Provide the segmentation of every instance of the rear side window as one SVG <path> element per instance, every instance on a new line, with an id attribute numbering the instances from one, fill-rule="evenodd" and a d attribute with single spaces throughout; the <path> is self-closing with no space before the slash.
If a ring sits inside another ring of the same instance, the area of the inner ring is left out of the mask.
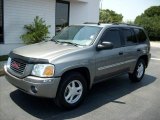
<path id="1" fill-rule="evenodd" d="M 121 43 L 120 34 L 118 29 L 113 29 L 105 31 L 101 39 L 101 41 L 105 41 L 113 43 L 115 49 L 116 48 L 121 47 Z"/>
<path id="2" fill-rule="evenodd" d="M 126 42 L 127 45 L 133 45 L 137 43 L 137 41 L 134 33 L 133 30 L 129 29 L 122 29 L 124 38 Z"/>
<path id="3" fill-rule="evenodd" d="M 147 39 L 146 35 L 143 30 L 139 29 L 134 29 L 136 36 L 139 42 L 140 43 L 144 43 Z"/>

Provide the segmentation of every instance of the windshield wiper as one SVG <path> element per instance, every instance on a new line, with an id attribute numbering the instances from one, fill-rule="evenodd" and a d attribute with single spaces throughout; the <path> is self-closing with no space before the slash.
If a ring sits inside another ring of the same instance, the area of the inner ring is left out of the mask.
<path id="1" fill-rule="evenodd" d="M 76 46 L 80 46 L 80 44 L 78 44 L 70 42 L 62 41 L 56 41 L 56 42 L 69 44 Z"/>

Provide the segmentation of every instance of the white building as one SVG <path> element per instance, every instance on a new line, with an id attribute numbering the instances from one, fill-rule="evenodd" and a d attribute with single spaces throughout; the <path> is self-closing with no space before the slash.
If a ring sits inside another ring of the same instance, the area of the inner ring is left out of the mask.
<path id="1" fill-rule="evenodd" d="M 0 55 L 4 55 L 9 53 L 11 50 L 15 48 L 23 45 L 20 37 L 24 32 L 24 28 L 23 30 L 24 25 L 32 23 L 35 16 L 38 16 L 42 18 L 46 21 L 47 25 L 51 25 L 50 31 L 50 35 L 51 37 L 55 35 L 55 30 L 56 26 L 66 23 L 67 25 L 74 24 L 80 24 L 86 22 L 98 22 L 99 20 L 99 4 L 100 0 L 48 0 L 0 0 Z"/>

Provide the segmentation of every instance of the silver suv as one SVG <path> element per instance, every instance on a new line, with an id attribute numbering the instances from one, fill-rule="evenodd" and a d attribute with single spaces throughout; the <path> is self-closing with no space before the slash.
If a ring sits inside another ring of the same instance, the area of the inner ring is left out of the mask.
<path id="1" fill-rule="evenodd" d="M 6 75 L 6 79 L 12 84 L 22 91 L 31 95 L 42 97 L 50 98 L 54 98 L 56 104 L 64 108 L 73 108 L 79 105 L 84 99 L 86 95 L 88 90 L 92 87 L 93 84 L 124 73 L 128 73 L 131 81 L 136 82 L 140 82 L 144 75 L 145 70 L 148 65 L 151 56 L 150 51 L 150 46 L 149 39 L 144 29 L 140 27 L 123 24 L 91 24 L 87 24 L 77 25 L 72 25 L 64 29 L 51 40 L 35 44 L 22 47 L 15 49 L 10 53 L 7 64 L 4 67 Z"/>

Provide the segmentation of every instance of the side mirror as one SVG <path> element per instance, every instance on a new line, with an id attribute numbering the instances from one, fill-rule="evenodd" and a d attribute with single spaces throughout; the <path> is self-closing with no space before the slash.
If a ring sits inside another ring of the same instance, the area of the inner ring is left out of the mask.
<path id="1" fill-rule="evenodd" d="M 110 42 L 104 42 L 106 41 L 103 42 L 98 44 L 97 49 L 97 50 L 101 50 L 112 49 L 113 48 L 113 44 Z"/>

